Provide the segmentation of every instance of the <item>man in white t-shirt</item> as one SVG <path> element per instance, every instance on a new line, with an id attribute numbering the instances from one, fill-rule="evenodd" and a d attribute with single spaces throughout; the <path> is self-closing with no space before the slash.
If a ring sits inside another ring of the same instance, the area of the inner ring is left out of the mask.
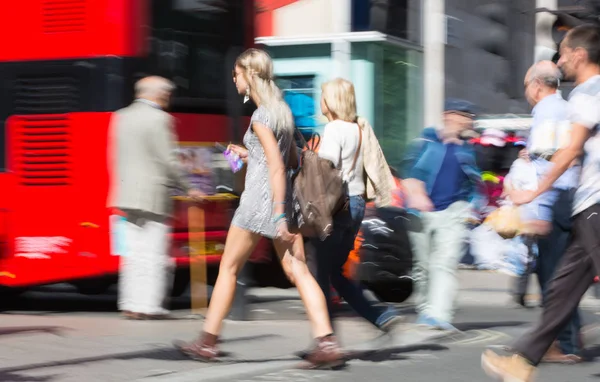
<path id="1" fill-rule="evenodd" d="M 572 127 L 570 143 L 554 155 L 551 161 L 553 165 L 541 181 L 537 191 L 511 191 L 511 201 L 520 204 L 526 204 L 550 189 L 556 181 L 570 166 L 573 161 L 583 156 L 582 173 L 573 203 L 573 239 L 549 285 L 541 319 L 534 329 L 522 336 L 512 348 L 516 354 L 503 357 L 488 349 L 482 356 L 482 366 L 488 375 L 504 380 L 519 381 L 532 381 L 537 366 L 579 304 L 580 300 L 600 272 L 600 136 L 598 129 L 600 122 L 600 27 L 593 25 L 583 25 L 570 30 L 561 44 L 559 66 L 567 79 L 573 79 L 578 86 L 570 93 L 567 115 Z"/>

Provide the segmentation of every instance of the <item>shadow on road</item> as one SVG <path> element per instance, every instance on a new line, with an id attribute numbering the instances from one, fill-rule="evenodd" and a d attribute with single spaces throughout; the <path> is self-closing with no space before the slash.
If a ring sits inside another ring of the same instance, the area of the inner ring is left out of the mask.
<path id="1" fill-rule="evenodd" d="M 59 374 L 35 377 L 31 376 L 21 376 L 17 374 L 11 373 L 0 372 L 0 381 L 21 382 L 48 382 L 57 379 L 61 377 Z"/>
<path id="2" fill-rule="evenodd" d="M 173 347 L 162 346 L 154 349 L 137 351 L 76 358 L 66 360 L 32 363 L 27 365 L 5 368 L 0 368 L 0 381 L 37 381 L 33 379 L 19 379 L 12 374 L 16 373 L 48 368 L 79 365 L 110 360 L 123 360 L 144 359 L 170 361 L 182 361 L 190 360 Z M 234 358 L 234 354 L 229 352 L 223 352 L 219 355 L 223 358 L 221 364 L 233 363 L 262 362 L 281 361 L 281 358 L 273 359 L 269 359 L 243 360 Z M 272 334 L 266 334 L 225 339 L 222 341 L 226 343 L 259 340 L 280 336 Z M 40 379 L 40 381 L 52 380 L 48 376 L 47 379 Z"/>
<path id="3" fill-rule="evenodd" d="M 50 326 L 25 326 L 23 327 L 0 327 L 0 336 L 26 333 L 37 332 L 48 333 L 58 335 L 60 336 L 70 329 L 64 327 Z M 0 381 L 4 381 L 1 378 Z"/>
<path id="4" fill-rule="evenodd" d="M 529 322 L 519 321 L 500 321 L 498 322 L 484 322 L 462 323 L 457 323 L 454 325 L 458 330 L 462 331 L 466 331 L 488 329 L 498 327 L 515 327 L 525 325 Z"/>
<path id="5" fill-rule="evenodd" d="M 421 351 L 441 351 L 448 350 L 448 347 L 436 344 L 420 344 L 418 345 L 414 345 L 399 347 L 388 348 L 373 350 L 351 352 L 349 355 L 349 360 L 357 360 L 368 361 L 376 363 L 393 360 L 396 361 L 409 359 L 409 357 L 400 354 Z"/>

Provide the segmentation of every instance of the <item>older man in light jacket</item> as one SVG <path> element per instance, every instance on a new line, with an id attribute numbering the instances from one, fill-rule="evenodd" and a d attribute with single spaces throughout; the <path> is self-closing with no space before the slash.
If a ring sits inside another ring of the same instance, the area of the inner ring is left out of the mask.
<path id="1" fill-rule="evenodd" d="M 108 156 L 111 181 L 107 206 L 122 212 L 122 218 L 115 218 L 113 228 L 122 250 L 119 283 L 119 308 L 127 319 L 154 319 L 165 318 L 168 312 L 163 306 L 169 287 L 173 265 L 169 255 L 169 237 L 170 229 L 168 222 L 173 206 L 169 191 L 173 186 L 183 190 L 191 197 L 201 198 L 202 194 L 198 190 L 190 189 L 183 170 L 179 166 L 176 155 L 176 140 L 173 117 L 166 112 L 175 85 L 163 78 L 152 76 L 138 81 L 135 86 L 136 100 L 129 106 L 114 113 L 109 130 L 109 147 Z"/>

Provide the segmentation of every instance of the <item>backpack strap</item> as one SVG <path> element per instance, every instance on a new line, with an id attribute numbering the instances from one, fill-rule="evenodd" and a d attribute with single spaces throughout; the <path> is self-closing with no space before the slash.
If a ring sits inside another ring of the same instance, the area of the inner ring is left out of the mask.
<path id="1" fill-rule="evenodd" d="M 359 132 L 359 141 L 358 145 L 354 158 L 352 166 L 349 171 L 350 174 L 355 168 L 358 157 L 360 153 L 362 142 L 362 129 L 358 123 L 357 124 Z"/>
<path id="2" fill-rule="evenodd" d="M 294 134 L 297 140 L 298 139 L 302 145 L 301 147 L 303 148 L 307 147 L 307 142 L 302 134 L 299 130 L 298 128 L 294 127 Z"/>

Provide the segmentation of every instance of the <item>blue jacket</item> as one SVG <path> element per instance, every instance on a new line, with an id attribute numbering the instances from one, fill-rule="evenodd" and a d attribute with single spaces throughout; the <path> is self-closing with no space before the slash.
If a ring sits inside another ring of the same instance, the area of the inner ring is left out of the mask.
<path id="1" fill-rule="evenodd" d="M 411 146 L 404 160 L 403 169 L 403 179 L 417 179 L 425 183 L 428 194 L 432 193 L 431 192 L 446 154 L 446 147 L 440 139 L 435 128 L 425 128 L 421 137 L 416 140 Z M 476 164 L 475 152 L 470 144 L 465 144 L 458 147 L 456 151 L 457 158 L 463 171 L 467 176 L 467 181 L 461 186 L 459 198 L 470 202 L 474 210 L 479 211 L 487 205 L 487 199 L 484 193 L 485 187 L 481 176 L 481 172 Z"/>

